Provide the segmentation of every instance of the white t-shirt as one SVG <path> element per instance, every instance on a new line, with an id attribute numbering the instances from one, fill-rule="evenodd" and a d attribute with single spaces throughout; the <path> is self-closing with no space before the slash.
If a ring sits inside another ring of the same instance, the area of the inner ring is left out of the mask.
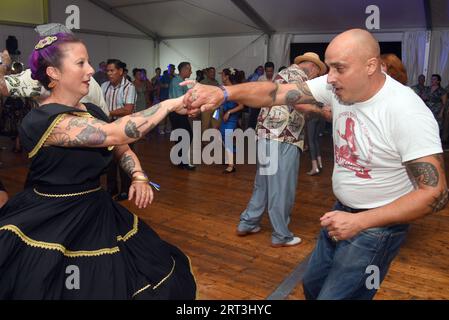
<path id="1" fill-rule="evenodd" d="M 340 104 L 337 97 L 333 94 L 331 86 L 327 84 L 327 75 L 306 82 L 316 101 L 332 105 L 334 156 L 335 164 L 332 178 L 334 194 L 343 204 L 356 209 L 366 209 L 379 207 L 390 203 L 414 189 L 403 163 L 415 159 L 434 154 L 442 153 L 438 126 L 431 112 L 420 98 L 410 89 L 388 76 L 381 90 L 368 100 L 364 102 L 347 105 Z"/>

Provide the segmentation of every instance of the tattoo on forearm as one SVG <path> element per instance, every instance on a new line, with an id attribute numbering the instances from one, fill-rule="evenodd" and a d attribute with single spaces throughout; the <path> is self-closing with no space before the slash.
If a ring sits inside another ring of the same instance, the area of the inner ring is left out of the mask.
<path id="1" fill-rule="evenodd" d="M 278 89 L 279 89 L 279 84 L 276 83 L 275 85 L 276 85 L 274 89 L 269 93 L 271 94 L 269 94 L 272 99 L 273 104 L 276 101 Z"/>
<path id="2" fill-rule="evenodd" d="M 144 117 L 146 118 L 151 116 L 157 112 L 160 109 L 161 105 L 160 103 L 153 106 L 152 107 L 139 112 L 131 114 L 130 117 Z"/>
<path id="3" fill-rule="evenodd" d="M 426 186 L 436 187 L 439 182 L 439 174 L 437 168 L 433 164 L 425 162 L 413 162 L 406 165 L 407 168 L 418 185 L 422 184 Z"/>
<path id="4" fill-rule="evenodd" d="M 134 171 L 135 167 L 135 162 L 133 158 L 130 155 L 124 154 L 120 160 L 119 163 L 123 170 L 130 176 L 132 175 L 130 174 Z"/>
<path id="5" fill-rule="evenodd" d="M 441 210 L 445 207 L 448 202 L 449 193 L 447 189 L 443 190 L 438 197 L 434 198 L 434 200 L 430 205 L 431 209 L 432 207 L 432 212 L 435 213 Z"/>

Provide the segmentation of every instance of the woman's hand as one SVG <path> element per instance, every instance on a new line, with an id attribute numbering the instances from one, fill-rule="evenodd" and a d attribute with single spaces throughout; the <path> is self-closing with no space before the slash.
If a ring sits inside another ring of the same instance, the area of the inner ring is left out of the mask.
<path id="1" fill-rule="evenodd" d="M 231 113 L 228 111 L 223 115 L 223 121 L 226 122 L 228 121 Z"/>
<path id="2" fill-rule="evenodd" d="M 146 208 L 148 204 L 151 204 L 153 200 L 154 196 L 153 191 L 150 185 L 146 182 L 137 181 L 133 181 L 129 189 L 129 195 L 128 200 L 132 200 L 135 194 L 136 197 L 135 202 L 136 205 L 139 209 Z"/>

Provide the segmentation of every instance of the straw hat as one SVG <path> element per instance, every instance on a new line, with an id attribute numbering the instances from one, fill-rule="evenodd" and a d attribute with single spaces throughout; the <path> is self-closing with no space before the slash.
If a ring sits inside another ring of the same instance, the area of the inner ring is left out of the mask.
<path id="1" fill-rule="evenodd" d="M 322 75 L 326 73 L 327 69 L 326 65 L 320 60 L 319 55 L 313 52 L 307 52 L 300 56 L 297 56 L 294 60 L 294 64 L 298 64 L 304 61 L 308 61 L 313 63 L 315 64 L 319 67 L 320 71 L 320 75 Z"/>

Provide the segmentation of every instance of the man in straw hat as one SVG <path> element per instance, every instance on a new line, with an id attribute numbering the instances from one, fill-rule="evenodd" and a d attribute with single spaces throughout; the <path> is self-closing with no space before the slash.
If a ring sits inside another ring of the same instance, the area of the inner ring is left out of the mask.
<path id="1" fill-rule="evenodd" d="M 409 222 L 443 209 L 449 200 L 438 126 L 431 112 L 415 93 L 381 71 L 380 50 L 377 40 L 366 30 L 354 29 L 342 33 L 333 39 L 327 48 L 324 58 L 330 70 L 327 75 L 299 84 L 249 83 L 222 89 L 195 85 L 184 99 L 192 114 L 202 110 L 212 109 L 227 99 L 250 106 L 295 105 L 296 109 L 322 113 L 320 108 L 298 104 L 319 102 L 331 105 L 333 117 L 334 156 L 333 189 L 337 202 L 333 210 L 324 214 L 320 219 L 322 228 L 303 279 L 304 292 L 307 299 L 372 299 L 406 236 Z"/>
<path id="2" fill-rule="evenodd" d="M 276 149 L 278 154 L 273 163 L 268 164 L 257 157 L 257 167 L 253 193 L 247 207 L 240 216 L 240 222 L 237 229 L 237 235 L 242 236 L 254 234 L 261 230 L 259 225 L 266 207 L 273 228 L 271 240 L 273 247 L 285 247 L 298 245 L 302 240 L 293 234 L 288 227 L 290 220 L 291 211 L 294 205 L 301 153 L 304 145 L 304 114 L 293 107 L 284 104 L 261 109 L 256 128 L 259 149 L 268 151 Z M 326 67 L 317 54 L 309 52 L 296 58 L 294 64 L 280 72 L 274 79 L 274 83 L 294 83 L 298 84 L 326 73 Z M 266 165 L 277 167 L 272 171 L 268 172 L 262 168 Z"/>

